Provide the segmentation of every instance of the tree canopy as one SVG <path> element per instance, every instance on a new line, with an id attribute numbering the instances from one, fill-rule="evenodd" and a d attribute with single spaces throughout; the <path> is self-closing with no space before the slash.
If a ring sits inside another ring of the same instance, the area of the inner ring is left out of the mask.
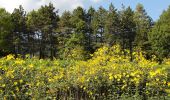
<path id="1" fill-rule="evenodd" d="M 111 2 L 109 8 L 105 8 L 101 6 L 97 9 L 90 7 L 87 10 L 81 7 L 77 7 L 72 11 L 65 11 L 59 16 L 58 12 L 51 2 L 47 5 L 42 6 L 37 10 L 33 10 L 30 12 L 26 12 L 20 4 L 19 8 L 15 8 L 12 14 L 8 13 L 5 9 L 1 8 L 0 9 L 0 55 L 3 56 L 7 54 L 12 53 L 16 55 L 15 58 L 19 54 L 23 56 L 23 57 L 27 54 L 41 58 L 49 58 L 51 59 L 56 58 L 65 59 L 62 57 L 67 57 L 73 53 L 80 59 L 89 59 L 91 54 L 98 48 L 105 45 L 110 46 L 117 44 L 121 45 L 121 48 L 125 56 L 128 52 L 124 49 L 129 49 L 131 56 L 131 60 L 133 60 L 132 55 L 134 48 L 142 48 L 140 50 L 147 52 L 147 56 L 157 55 L 158 59 L 166 57 L 169 57 L 170 49 L 170 13 L 170 7 L 165 11 L 161 15 L 159 21 L 153 22 L 152 18 L 148 15 L 143 5 L 139 3 L 134 11 L 129 7 L 122 6 L 122 10 L 117 10 Z"/>

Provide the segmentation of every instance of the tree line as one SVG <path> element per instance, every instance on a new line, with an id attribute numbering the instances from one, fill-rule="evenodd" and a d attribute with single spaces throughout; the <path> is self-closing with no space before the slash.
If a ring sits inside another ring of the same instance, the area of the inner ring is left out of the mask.
<path id="1" fill-rule="evenodd" d="M 53 58 L 65 59 L 69 58 L 80 59 L 84 60 L 89 59 L 91 54 L 98 48 L 104 45 L 111 46 L 118 43 L 121 47 L 125 55 L 126 53 L 126 49 L 129 49 L 131 56 L 131 60 L 133 60 L 132 55 L 134 48 L 139 48 L 146 52 L 146 57 L 149 58 L 153 53 L 161 62 L 162 58 L 169 57 L 170 55 L 170 6 L 165 12 L 164 10 L 162 14 L 157 22 L 154 22 L 150 16 L 146 12 L 142 4 L 138 4 L 135 10 L 133 10 L 129 7 L 122 6 L 122 10 L 117 10 L 112 3 L 110 5 L 108 9 L 103 8 L 105 7 L 100 6 L 97 10 L 92 7 L 86 10 L 81 7 L 78 7 L 72 11 L 64 11 L 60 17 L 58 13 L 60 11 L 56 9 L 51 2 L 48 5 L 42 6 L 37 10 L 33 10 L 27 13 L 22 6 L 14 9 L 13 13 L 7 12 L 4 8 L 0 8 L 0 56 L 4 56 L 11 53 L 17 57 L 19 53 L 23 58 L 26 54 L 30 54 L 31 57 L 36 56 L 41 59 L 46 58 L 54 59 Z"/>

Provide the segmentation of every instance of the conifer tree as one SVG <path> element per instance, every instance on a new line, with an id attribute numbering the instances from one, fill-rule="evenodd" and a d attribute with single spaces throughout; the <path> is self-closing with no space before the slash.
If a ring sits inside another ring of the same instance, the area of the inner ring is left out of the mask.
<path id="1" fill-rule="evenodd" d="M 149 41 L 150 41 L 153 53 L 155 54 L 160 62 L 161 64 L 162 59 L 165 57 L 169 57 L 170 55 L 170 7 L 165 11 L 163 12 L 159 19 L 156 23 L 152 29 L 152 31 L 148 34 L 149 36 Z"/>
<path id="2" fill-rule="evenodd" d="M 27 38 L 27 33 L 26 18 L 26 11 L 24 11 L 24 8 L 20 5 L 18 9 L 15 8 L 11 16 L 12 16 L 12 21 L 14 26 L 13 31 L 13 43 L 15 50 L 15 57 L 17 57 L 17 54 L 22 54 L 22 55 L 26 54 L 28 48 L 24 45 L 27 43 L 28 36 Z"/>
<path id="3" fill-rule="evenodd" d="M 0 9 L 0 56 L 1 56 L 5 55 L 9 53 L 13 53 L 14 50 L 11 48 L 13 48 L 12 43 L 12 37 L 11 39 L 13 29 L 13 25 L 10 13 L 8 13 L 5 9 L 1 8 Z"/>
<path id="4" fill-rule="evenodd" d="M 112 45 L 116 42 L 118 38 L 117 33 L 118 35 L 119 24 L 119 20 L 118 16 L 117 9 L 115 9 L 115 8 L 112 3 L 111 3 L 109 7 L 109 10 L 106 21 L 105 28 L 104 40 L 107 44 Z"/>
<path id="5" fill-rule="evenodd" d="M 132 55 L 133 49 L 133 45 L 136 33 L 136 25 L 133 18 L 134 17 L 134 13 L 130 7 L 126 8 L 123 7 L 123 9 L 120 13 L 120 23 L 121 27 L 120 31 L 121 45 L 125 55 L 125 51 L 124 50 L 128 48 L 129 48 L 130 52 L 131 60 L 132 62 Z"/>
<path id="6" fill-rule="evenodd" d="M 134 20 L 136 24 L 136 33 L 135 42 L 134 44 L 138 47 L 144 49 L 142 50 L 147 50 L 149 48 L 148 37 L 148 32 L 150 31 L 152 24 L 152 20 L 147 14 L 142 4 L 138 4 L 136 7 L 134 18 Z"/>

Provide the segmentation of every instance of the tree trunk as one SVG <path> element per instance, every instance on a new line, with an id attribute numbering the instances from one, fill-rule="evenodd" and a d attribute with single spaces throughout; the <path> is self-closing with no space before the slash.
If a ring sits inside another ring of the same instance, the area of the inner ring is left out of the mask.
<path id="1" fill-rule="evenodd" d="M 130 60 L 132 63 L 133 57 L 132 53 L 133 53 L 132 41 L 130 40 L 129 39 L 129 44 L 130 56 Z"/>

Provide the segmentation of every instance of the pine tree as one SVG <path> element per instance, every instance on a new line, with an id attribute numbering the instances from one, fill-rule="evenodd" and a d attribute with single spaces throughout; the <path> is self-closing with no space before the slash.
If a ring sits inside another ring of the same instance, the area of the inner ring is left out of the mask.
<path id="1" fill-rule="evenodd" d="M 58 51 L 60 52 L 57 53 L 60 59 L 63 59 L 65 56 L 64 57 L 65 53 L 65 48 L 67 48 L 66 45 L 67 42 L 71 36 L 72 32 L 72 28 L 71 19 L 70 21 L 72 14 L 71 16 L 71 12 L 67 11 L 65 11 L 60 18 L 59 24 L 59 28 L 56 29 L 57 33 L 58 33 L 57 37 L 58 45 Z"/>
<path id="2" fill-rule="evenodd" d="M 17 57 L 17 54 L 22 54 L 22 55 L 26 54 L 28 48 L 26 47 L 27 41 L 27 33 L 26 18 L 26 13 L 21 5 L 20 5 L 18 9 L 14 9 L 14 10 L 11 16 L 12 16 L 12 21 L 14 26 L 13 31 L 13 40 L 15 51 L 14 50 L 15 54 L 15 57 Z"/>
<path id="3" fill-rule="evenodd" d="M 117 41 L 118 35 L 117 37 L 119 25 L 119 20 L 118 16 L 117 9 L 115 9 L 115 8 L 112 3 L 111 3 L 109 7 L 109 11 L 107 17 L 107 18 L 105 26 L 105 31 L 104 40 L 107 44 L 112 45 Z"/>
<path id="4" fill-rule="evenodd" d="M 81 49 L 82 47 L 84 51 L 86 51 L 87 37 L 87 33 L 86 35 L 87 31 L 86 16 L 85 10 L 81 7 L 77 7 L 77 8 L 73 10 L 73 13 L 70 20 L 72 24 L 73 34 L 72 33 L 71 37 L 75 37 L 74 36 L 78 38 L 79 42 L 77 42 L 74 44 L 76 48 L 76 46 L 81 46 Z M 68 41 L 70 41 L 69 39 Z"/>
<path id="5" fill-rule="evenodd" d="M 26 21 L 27 25 L 27 29 L 29 36 L 28 40 L 29 44 L 28 48 L 29 47 L 30 48 L 29 51 L 30 56 L 35 56 L 35 55 L 39 50 L 39 44 L 40 46 L 39 42 L 40 38 L 40 33 L 39 35 L 40 31 L 39 24 L 38 12 L 33 10 L 34 11 L 29 12 L 27 16 L 27 23 Z"/>
<path id="6" fill-rule="evenodd" d="M 136 7 L 134 18 L 134 20 L 136 24 L 136 31 L 135 44 L 136 46 L 143 49 L 144 50 L 145 50 L 150 47 L 147 46 L 149 46 L 148 41 L 148 33 L 150 30 L 152 26 L 152 20 L 147 14 L 142 4 L 138 4 Z"/>
<path id="7" fill-rule="evenodd" d="M 72 24 L 73 30 L 75 33 L 85 33 L 86 24 L 85 23 L 85 12 L 83 8 L 81 7 L 76 7 L 78 8 L 74 9 L 71 19 L 70 19 Z"/>
<path id="8" fill-rule="evenodd" d="M 101 47 L 104 43 L 104 38 L 103 40 L 105 29 L 104 31 L 106 19 L 107 13 L 108 13 L 106 9 L 105 9 L 101 6 L 94 15 L 94 17 L 92 21 L 92 27 L 94 31 L 95 39 L 95 48 Z"/>
<path id="9" fill-rule="evenodd" d="M 0 20 L 0 56 L 5 55 L 3 54 L 13 53 L 14 50 L 12 50 L 13 46 L 12 48 L 12 43 L 11 38 L 12 34 L 11 34 L 13 29 L 13 25 L 10 13 L 8 13 L 5 9 L 1 8 L 0 9 L 0 17 L 1 15 Z"/>
<path id="10" fill-rule="evenodd" d="M 90 7 L 88 10 L 86 17 L 87 29 L 87 34 L 86 32 L 87 36 L 87 41 L 88 39 L 87 44 L 87 52 L 88 50 L 91 54 L 92 53 L 94 52 L 94 48 L 93 45 L 94 47 L 93 40 L 95 38 L 93 34 L 94 32 L 93 28 L 92 27 L 92 22 L 94 19 L 94 15 L 96 11 L 95 10 L 93 7 Z"/>
<path id="11" fill-rule="evenodd" d="M 49 3 L 49 5 L 42 6 L 40 7 L 42 8 L 38 9 L 37 14 L 38 15 L 37 18 L 38 26 L 37 24 L 38 31 L 40 38 L 39 36 L 40 41 L 39 50 L 39 56 L 40 54 L 39 58 L 41 59 L 42 58 L 48 57 L 50 55 L 50 57 L 52 60 L 56 53 L 55 49 L 56 47 L 55 43 L 56 45 L 56 33 L 53 31 L 56 29 L 58 21 L 59 21 L 59 16 L 57 15 L 58 11 L 55 11 L 55 6 L 54 8 L 53 4 Z M 50 54 L 49 53 L 48 51 L 50 51 Z"/>
<path id="12" fill-rule="evenodd" d="M 160 17 L 161 18 L 157 21 L 152 30 L 148 35 L 149 35 L 149 41 L 150 41 L 153 53 L 155 54 L 160 62 L 161 64 L 162 59 L 165 57 L 170 57 L 170 7 L 165 11 L 164 11 Z"/>
<path id="13" fill-rule="evenodd" d="M 133 18 L 134 17 L 134 13 L 130 7 L 126 8 L 126 10 L 123 6 L 123 9 L 120 13 L 120 26 L 121 24 L 120 35 L 121 41 L 123 52 L 124 50 L 124 55 L 125 53 L 124 49 L 125 50 L 127 48 L 129 48 L 130 52 L 131 60 L 132 61 L 133 44 L 135 38 L 136 32 L 136 25 Z"/>

